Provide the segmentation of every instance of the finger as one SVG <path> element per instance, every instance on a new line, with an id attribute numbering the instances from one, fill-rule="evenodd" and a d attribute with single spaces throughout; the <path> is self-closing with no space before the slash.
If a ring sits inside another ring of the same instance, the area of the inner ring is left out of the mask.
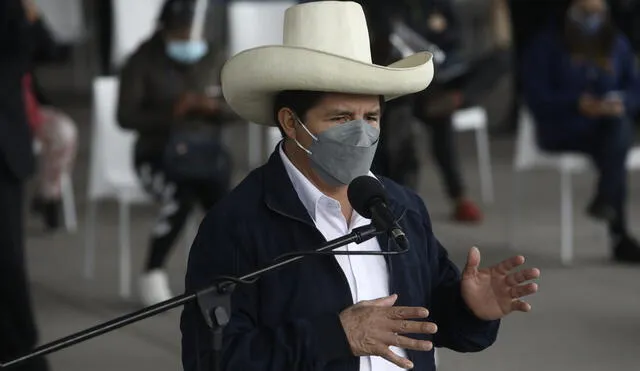
<path id="1" fill-rule="evenodd" d="M 429 322 L 423 322 L 407 320 L 396 320 L 391 323 L 390 329 L 395 333 L 406 334 L 435 334 L 438 329 L 436 324 Z"/>
<path id="2" fill-rule="evenodd" d="M 536 268 L 530 268 L 532 269 L 527 269 L 516 272 L 507 276 L 506 281 L 509 286 L 515 286 L 530 280 L 536 279 L 540 277 L 540 271 Z"/>
<path id="3" fill-rule="evenodd" d="M 527 296 L 536 293 L 538 289 L 538 285 L 535 283 L 529 283 L 529 284 L 517 286 L 511 288 L 511 296 L 515 299 Z"/>
<path id="4" fill-rule="evenodd" d="M 392 307 L 395 303 L 396 302 L 398 297 L 397 294 L 394 294 L 389 296 L 371 300 L 367 300 L 359 302 L 360 305 L 365 306 L 387 307 Z"/>
<path id="5" fill-rule="evenodd" d="M 505 275 L 515 268 L 524 264 L 525 260 L 526 259 L 522 256 L 515 256 L 510 258 L 503 261 L 496 266 L 496 270 L 501 274 Z"/>
<path id="6" fill-rule="evenodd" d="M 396 365 L 401 368 L 406 369 L 413 369 L 414 367 L 413 363 L 409 360 L 398 355 L 390 349 L 387 348 L 379 352 L 379 356 Z"/>
<path id="7" fill-rule="evenodd" d="M 418 307 L 393 307 L 389 309 L 387 314 L 387 318 L 394 320 L 413 319 L 427 318 L 429 316 L 429 312 L 426 308 Z"/>
<path id="8" fill-rule="evenodd" d="M 389 333 L 383 340 L 386 344 L 400 348 L 408 350 L 423 351 L 429 351 L 433 349 L 433 344 L 431 341 L 419 340 L 397 334 Z"/>
<path id="9" fill-rule="evenodd" d="M 527 312 L 531 311 L 532 308 L 530 304 L 525 302 L 521 300 L 514 300 L 511 305 L 511 309 L 514 311 Z"/>
<path id="10" fill-rule="evenodd" d="M 480 252 L 478 248 L 474 246 L 469 250 L 466 264 L 463 273 L 464 276 L 473 275 L 478 269 L 480 265 L 481 257 Z"/>

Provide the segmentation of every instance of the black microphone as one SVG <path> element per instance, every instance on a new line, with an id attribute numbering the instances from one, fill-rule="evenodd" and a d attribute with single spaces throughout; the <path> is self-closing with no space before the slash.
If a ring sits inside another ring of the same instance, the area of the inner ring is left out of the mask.
<path id="1" fill-rule="evenodd" d="M 355 179 L 349 184 L 348 191 L 348 198 L 351 205 L 356 212 L 367 219 L 371 219 L 374 226 L 380 231 L 388 232 L 402 249 L 408 249 L 408 240 L 405 234 L 396 221 L 392 213 L 387 206 L 388 203 L 386 193 L 381 183 L 376 179 L 370 176 L 360 176 Z"/>

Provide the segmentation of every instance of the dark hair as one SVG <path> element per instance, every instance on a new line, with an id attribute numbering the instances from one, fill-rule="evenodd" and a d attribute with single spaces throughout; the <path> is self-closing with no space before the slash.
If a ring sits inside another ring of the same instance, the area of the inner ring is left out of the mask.
<path id="1" fill-rule="evenodd" d="M 275 98 L 273 106 L 273 117 L 283 137 L 286 137 L 286 134 L 279 122 L 278 114 L 281 109 L 286 107 L 292 110 L 302 122 L 306 121 L 306 116 L 308 111 L 313 108 L 322 100 L 325 95 L 330 93 L 325 92 L 313 91 L 291 90 L 286 90 L 278 93 Z M 380 96 L 380 103 L 381 109 L 383 109 L 385 101 L 383 96 Z"/>
<path id="2" fill-rule="evenodd" d="M 618 32 L 611 18 L 610 14 L 605 14 L 606 18 L 600 30 L 593 36 L 585 36 L 579 25 L 571 21 L 568 16 L 565 16 L 564 21 L 563 33 L 564 43 L 569 52 L 572 56 L 586 59 L 594 62 L 603 69 L 607 70 L 611 70 L 611 53 L 614 47 Z M 570 4 L 576 3 L 573 0 Z"/>
<path id="3" fill-rule="evenodd" d="M 279 122 L 278 114 L 281 109 L 286 107 L 295 112 L 302 121 L 305 121 L 307 112 L 318 104 L 322 99 L 326 93 L 322 92 L 314 91 L 286 90 L 287 91 L 282 91 L 277 94 L 274 100 L 273 109 L 273 117 L 283 137 L 287 136 Z"/>
<path id="4" fill-rule="evenodd" d="M 190 27 L 195 13 L 195 0 L 166 0 L 161 10 L 158 20 L 159 25 L 163 28 L 168 30 L 172 30 Z"/>

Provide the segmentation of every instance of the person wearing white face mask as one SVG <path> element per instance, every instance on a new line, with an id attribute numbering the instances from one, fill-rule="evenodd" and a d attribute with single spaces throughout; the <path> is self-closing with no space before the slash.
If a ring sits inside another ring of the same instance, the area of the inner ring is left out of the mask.
<path id="1" fill-rule="evenodd" d="M 284 254 L 310 249 L 372 223 L 353 209 L 347 194 L 349 184 L 360 176 L 378 178 L 388 195 L 388 210 L 396 217 L 412 246 L 405 254 L 383 257 L 379 253 L 397 249 L 386 235 L 339 249 L 376 255 L 313 256 L 269 273 L 253 284 L 238 284 L 231 298 L 231 311 L 221 344 L 222 354 L 214 353 L 214 340 L 196 302 L 185 305 L 181 321 L 183 370 L 188 371 L 204 370 L 253 371 L 394 371 L 405 369 L 435 371 L 433 347 L 445 347 L 462 352 L 482 351 L 496 340 L 500 319 L 515 311 L 527 312 L 532 308 L 520 298 L 538 291 L 534 280 L 541 273 L 534 268 L 511 272 L 525 261 L 520 255 L 488 268 L 480 268 L 480 252 L 471 248 L 464 272 L 460 273 L 434 235 L 426 206 L 420 197 L 408 189 L 370 172 L 380 133 L 383 101 L 424 90 L 433 78 L 434 70 L 431 53 L 419 52 L 385 67 L 372 62 L 369 36 L 363 7 L 352 1 L 319 1 L 292 6 L 284 14 L 284 45 L 263 46 L 238 53 L 225 64 L 222 73 L 222 90 L 229 105 L 247 121 L 280 128 L 284 137 L 265 164 L 253 172 L 207 214 L 192 247 L 185 281 L 186 293 L 205 288 L 221 276 L 242 276 L 271 264 Z"/>
<path id="2" fill-rule="evenodd" d="M 127 62 L 121 73 L 118 113 L 118 121 L 122 127 L 136 131 L 138 138 L 135 148 L 135 166 L 142 184 L 148 192 L 156 198 L 161 206 L 159 214 L 152 231 L 149 254 L 139 285 L 142 304 L 151 305 L 168 299 L 172 296 L 164 268 L 165 262 L 178 235 L 196 203 L 208 210 L 229 189 L 231 166 L 230 157 L 220 140 L 220 126 L 236 118 L 219 94 L 219 73 L 225 58 L 224 51 L 198 35 L 191 35 L 196 13 L 196 0 L 167 0 L 162 9 L 158 29 L 149 40 L 142 44 Z"/>

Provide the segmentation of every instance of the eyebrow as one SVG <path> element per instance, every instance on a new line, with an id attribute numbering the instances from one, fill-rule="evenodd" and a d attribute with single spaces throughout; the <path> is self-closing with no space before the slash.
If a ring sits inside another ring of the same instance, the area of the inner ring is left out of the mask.
<path id="1" fill-rule="evenodd" d="M 326 112 L 327 117 L 328 116 L 348 116 L 353 115 L 353 111 L 351 111 L 344 109 L 333 109 L 335 110 L 330 110 Z M 367 112 L 364 114 L 370 116 L 373 115 L 380 115 L 381 111 L 379 108 Z"/>

